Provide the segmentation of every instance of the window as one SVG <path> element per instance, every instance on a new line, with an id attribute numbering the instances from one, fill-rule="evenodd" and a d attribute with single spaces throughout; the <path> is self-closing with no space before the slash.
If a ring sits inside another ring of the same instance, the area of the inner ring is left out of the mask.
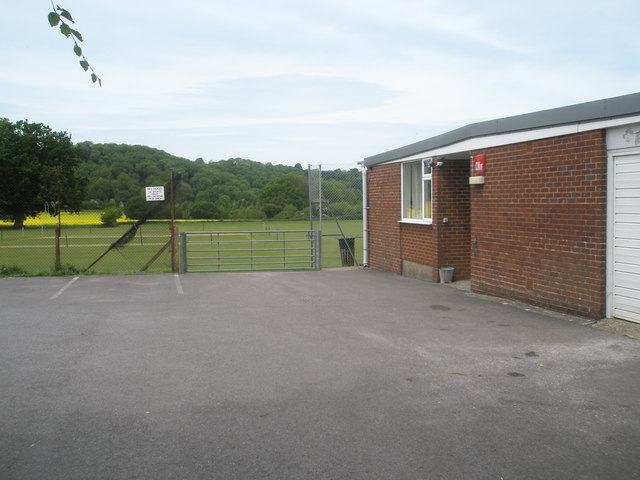
<path id="1" fill-rule="evenodd" d="M 431 159 L 426 159 L 421 161 L 402 163 L 402 221 L 417 223 L 432 223 L 432 174 Z"/>

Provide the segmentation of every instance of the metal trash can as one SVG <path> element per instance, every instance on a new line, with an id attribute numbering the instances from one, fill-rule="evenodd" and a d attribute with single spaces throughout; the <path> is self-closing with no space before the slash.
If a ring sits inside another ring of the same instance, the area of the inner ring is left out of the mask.
<path id="1" fill-rule="evenodd" d="M 341 260 L 342 266 L 355 266 L 355 237 L 338 238 Z"/>
<path id="2" fill-rule="evenodd" d="M 440 283 L 451 283 L 453 278 L 454 268 L 455 267 L 442 267 L 439 269 Z"/>

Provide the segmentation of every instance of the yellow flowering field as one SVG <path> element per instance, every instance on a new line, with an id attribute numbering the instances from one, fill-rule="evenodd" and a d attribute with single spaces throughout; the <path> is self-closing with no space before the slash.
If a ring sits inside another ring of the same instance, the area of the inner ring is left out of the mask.
<path id="1" fill-rule="evenodd" d="M 100 216 L 103 212 L 99 210 L 89 210 L 87 211 L 83 211 L 78 214 L 74 214 L 66 212 L 61 212 L 61 223 L 64 225 L 97 225 L 101 224 Z M 24 223 L 25 227 L 38 227 L 43 226 L 48 227 L 52 227 L 56 226 L 58 221 L 57 216 L 52 216 L 43 212 L 36 217 L 26 219 Z M 0 226 L 11 226 L 13 222 L 5 221 L 0 221 Z M 127 221 L 128 219 L 123 215 L 118 221 Z"/>
<path id="2" fill-rule="evenodd" d="M 87 210 L 76 214 L 65 212 L 61 212 L 61 224 L 64 226 L 80 226 L 99 225 L 102 223 L 100 217 L 103 212 L 102 210 Z M 57 216 L 52 216 L 42 211 L 37 217 L 26 219 L 24 223 L 25 227 L 55 227 L 57 224 Z M 216 222 L 222 222 L 225 220 L 195 219 L 176 219 L 176 223 L 200 223 L 205 222 L 209 223 Z M 13 222 L 0 220 L 0 227 L 8 227 L 12 226 Z M 166 223 L 169 219 L 149 219 L 149 223 L 159 222 Z M 118 222 L 129 222 L 136 221 L 123 216 L 118 219 Z"/>

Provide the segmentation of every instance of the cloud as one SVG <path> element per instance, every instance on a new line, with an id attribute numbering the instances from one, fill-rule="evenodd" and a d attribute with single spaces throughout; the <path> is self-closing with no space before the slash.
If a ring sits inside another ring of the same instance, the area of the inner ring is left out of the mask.
<path id="1" fill-rule="evenodd" d="M 149 144 L 186 157 L 246 156 L 263 161 L 297 163 L 303 151 L 304 163 L 333 159 L 349 162 L 473 122 L 637 91 L 640 69 L 634 61 L 635 25 L 631 0 L 622 0 L 613 7 L 594 0 L 518 2 L 487 0 L 479 4 L 470 0 L 324 0 L 320 2 L 238 0 L 129 2 L 118 0 L 101 4 L 71 1 L 65 5 L 78 21 L 78 28 L 85 36 L 85 51 L 104 83 L 103 89 L 95 87 L 78 65 L 69 41 L 48 27 L 46 16 L 49 7 L 26 2 L 9 2 L 3 18 L 13 20 L 0 30 L 0 62 L 0 115 L 43 122 L 72 134 L 76 140 Z"/>
<path id="2" fill-rule="evenodd" d="M 255 118 L 291 116 L 341 111 L 383 104 L 385 100 L 393 96 L 392 91 L 380 85 L 350 78 L 343 78 L 294 74 L 263 77 L 247 77 L 221 81 L 200 87 L 192 94 L 194 99 L 208 99 L 216 108 L 209 112 L 213 116 L 223 115 L 228 118 L 233 118 L 250 116 Z"/>

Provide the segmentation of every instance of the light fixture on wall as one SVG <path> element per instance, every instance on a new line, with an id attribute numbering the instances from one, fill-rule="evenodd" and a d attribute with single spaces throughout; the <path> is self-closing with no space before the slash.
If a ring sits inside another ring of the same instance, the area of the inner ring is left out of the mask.
<path id="1" fill-rule="evenodd" d="M 432 168 L 437 167 L 442 167 L 445 163 L 441 160 L 443 159 L 435 158 L 431 157 L 424 160 L 425 166 Z"/>

